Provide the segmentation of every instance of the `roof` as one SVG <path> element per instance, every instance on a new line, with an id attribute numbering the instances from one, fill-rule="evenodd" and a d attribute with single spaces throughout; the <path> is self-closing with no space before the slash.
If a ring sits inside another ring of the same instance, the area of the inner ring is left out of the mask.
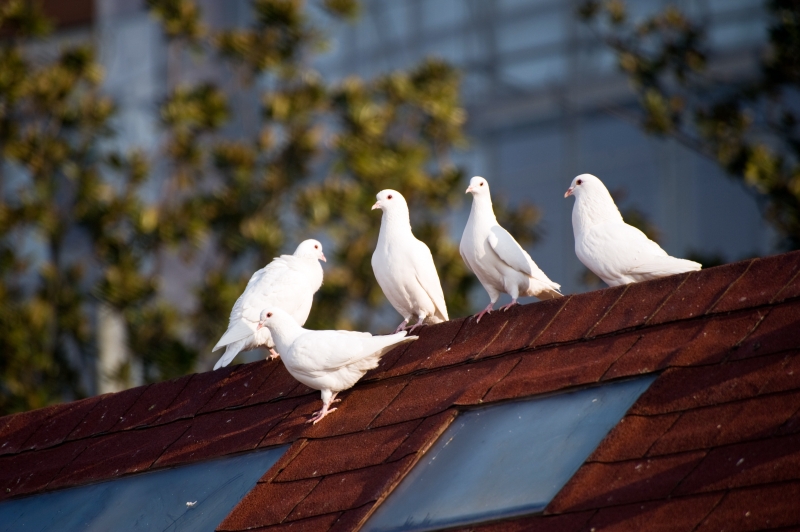
<path id="1" fill-rule="evenodd" d="M 350 530 L 358 528 L 455 417 L 458 409 L 568 389 L 642 374 L 659 373 L 655 381 L 541 514 L 470 528 L 483 531 L 612 529 L 639 530 L 659 521 L 676 530 L 747 530 L 800 525 L 800 356 L 800 251 L 767 258 L 750 260 L 648 282 L 606 289 L 518 307 L 488 315 L 478 325 L 471 317 L 422 328 L 419 340 L 388 353 L 379 366 L 343 396 L 337 412 L 311 427 L 304 422 L 319 405 L 319 394 L 291 378 L 280 362 L 260 361 L 0 418 L 0 500 L 281 444 L 291 447 L 223 521 L 218 530 Z"/>

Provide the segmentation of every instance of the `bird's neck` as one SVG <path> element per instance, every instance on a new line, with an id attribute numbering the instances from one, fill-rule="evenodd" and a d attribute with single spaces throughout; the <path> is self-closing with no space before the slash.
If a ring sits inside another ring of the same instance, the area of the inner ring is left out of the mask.
<path id="1" fill-rule="evenodd" d="M 491 198 L 487 196 L 474 196 L 470 213 L 470 218 L 476 221 L 496 223 L 496 218 L 493 209 Z"/>
<path id="2" fill-rule="evenodd" d="M 379 242 L 383 242 L 389 233 L 395 235 L 405 233 L 412 234 L 408 210 L 398 209 L 392 212 L 384 211 L 382 215 L 381 225 L 379 235 Z"/>
<path id="3" fill-rule="evenodd" d="M 603 223 L 612 222 L 622 222 L 623 219 L 611 196 L 607 191 L 602 191 L 606 193 L 598 193 L 591 196 L 584 196 L 577 198 L 573 209 L 572 218 L 573 228 L 576 233 L 583 233 L 592 227 Z"/>
<path id="4" fill-rule="evenodd" d="M 270 332 L 275 343 L 278 352 L 282 355 L 288 352 L 289 348 L 292 344 L 305 330 L 293 320 L 283 320 L 283 322 L 274 324 L 270 326 Z"/>

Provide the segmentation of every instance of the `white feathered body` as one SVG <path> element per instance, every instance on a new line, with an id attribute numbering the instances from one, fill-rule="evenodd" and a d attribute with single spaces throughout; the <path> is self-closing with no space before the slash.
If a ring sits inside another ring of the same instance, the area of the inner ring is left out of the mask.
<path id="1" fill-rule="evenodd" d="M 618 209 L 603 185 L 602 189 L 595 184 L 591 192 L 576 196 L 572 217 L 576 255 L 583 264 L 610 286 L 615 286 L 654 279 L 666 276 L 700 269 L 701 265 L 695 262 L 670 256 L 655 242 L 651 240 L 640 230 L 624 222 Z"/>
<path id="2" fill-rule="evenodd" d="M 488 293 L 492 303 L 496 302 L 501 293 L 508 293 L 515 299 L 521 296 L 534 296 L 540 299 L 549 299 L 562 296 L 559 291 L 560 285 L 550 280 L 525 251 L 504 228 L 498 224 L 488 198 L 476 196 L 460 243 L 460 254 L 467 265 L 475 274 Z"/>
<path id="3" fill-rule="evenodd" d="M 239 352 L 262 347 L 273 348 L 275 344 L 268 329 L 264 327 L 257 329 L 261 310 L 267 307 L 277 307 L 283 309 L 301 325 L 305 324 L 310 312 L 314 295 L 322 285 L 323 271 L 319 261 L 315 258 L 282 255 L 263 268 L 254 273 L 241 296 L 237 300 L 231 312 L 228 329 L 216 345 L 213 350 L 226 346 L 226 352 L 215 365 L 214 369 L 225 366 L 231 362 Z"/>
<path id="4" fill-rule="evenodd" d="M 304 329 L 295 323 L 279 322 L 270 326 L 283 362 L 290 374 L 301 383 L 323 392 L 323 401 L 333 393 L 351 388 L 367 371 L 377 367 L 381 356 L 399 344 L 417 340 L 416 336 L 406 336 L 406 332 L 382 336 L 374 336 L 368 333 L 351 331 L 312 331 Z"/>
<path id="5" fill-rule="evenodd" d="M 415 238 L 407 221 L 387 219 L 388 215 L 384 213 L 377 245 L 370 261 L 377 281 L 385 295 L 392 305 L 407 321 L 413 318 L 421 319 L 426 324 L 433 324 L 449 320 L 442 289 L 431 253 L 427 245 Z"/>

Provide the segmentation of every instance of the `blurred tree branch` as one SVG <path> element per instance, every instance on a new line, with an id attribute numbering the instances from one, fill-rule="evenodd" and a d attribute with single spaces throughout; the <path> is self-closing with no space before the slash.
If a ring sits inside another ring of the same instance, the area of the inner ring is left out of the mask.
<path id="1" fill-rule="evenodd" d="M 128 331 L 129 347 L 143 367 L 146 382 L 191 372 L 224 331 L 230 309 L 252 272 L 305 238 L 317 235 L 327 247 L 326 279 L 307 324 L 311 327 L 375 327 L 378 310 L 388 308 L 368 265 L 381 219 L 369 209 L 378 190 L 393 187 L 409 198 L 415 233 L 430 245 L 442 279 L 451 316 L 469 313 L 468 294 L 476 279 L 466 271 L 458 253 L 450 212 L 463 204 L 464 173 L 451 162 L 452 151 L 463 144 L 464 111 L 459 100 L 459 73 L 446 63 L 432 58 L 407 71 L 389 73 L 370 80 L 352 78 L 331 86 L 309 66 L 327 44 L 319 20 L 350 20 L 359 13 L 355 0 L 253 0 L 254 21 L 250 27 L 215 30 L 194 0 L 147 0 L 148 7 L 171 43 L 169 93 L 159 109 L 165 140 L 157 154 L 111 150 L 115 104 L 100 91 L 103 73 L 90 46 L 67 46 L 55 62 L 37 62 L 26 55 L 26 43 L 46 36 L 51 26 L 31 1 L 9 0 L 0 10 L 0 57 L 0 349 L 0 415 L 85 395 L 76 367 L 91 367 L 97 356 L 97 307 L 102 303 L 121 313 Z M 188 316 L 163 296 L 164 253 L 176 253 L 185 259 L 211 255 L 202 265 L 203 278 L 195 291 L 197 306 Z M 527 204 L 510 207 L 497 198 L 497 212 L 525 245 L 535 241 L 538 212 Z M 207 74 L 190 82 L 180 74 L 186 63 Z"/>
<path id="2" fill-rule="evenodd" d="M 769 42 L 755 75 L 743 81 L 718 80 L 709 64 L 714 59 L 706 43 L 704 26 L 686 15 L 672 4 L 654 16 L 632 21 L 622 0 L 589 0 L 582 4 L 577 12 L 617 54 L 619 66 L 628 76 L 638 94 L 643 114 L 641 125 L 645 131 L 656 135 L 671 136 L 712 158 L 732 177 L 748 186 L 760 200 L 766 217 L 782 238 L 781 245 L 787 249 L 800 249 L 800 133 L 797 122 L 800 79 L 800 4 L 795 0 L 769 0 L 766 4 L 769 20 Z"/>

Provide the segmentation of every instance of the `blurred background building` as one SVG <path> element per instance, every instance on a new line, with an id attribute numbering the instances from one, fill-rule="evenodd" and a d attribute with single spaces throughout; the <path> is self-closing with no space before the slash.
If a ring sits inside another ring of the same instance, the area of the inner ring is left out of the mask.
<path id="1" fill-rule="evenodd" d="M 762 219 L 755 198 L 740 185 L 727 179 L 717 164 L 673 140 L 659 140 L 645 134 L 637 125 L 635 98 L 626 78 L 618 70 L 614 54 L 576 17 L 577 0 L 364 0 L 358 21 L 329 28 L 332 46 L 316 66 L 329 81 L 355 74 L 367 78 L 396 69 L 407 68 L 432 55 L 446 59 L 463 70 L 463 97 L 467 108 L 470 145 L 459 162 L 469 174 L 486 176 L 495 191 L 513 202 L 524 198 L 535 203 L 541 212 L 543 237 L 532 252 L 538 264 L 569 293 L 587 289 L 581 282 L 582 266 L 574 255 L 571 222 L 572 201 L 562 197 L 573 176 L 586 172 L 598 175 L 617 196 L 622 209 L 636 208 L 657 228 L 662 246 L 672 255 L 718 256 L 726 262 L 772 251 L 772 233 Z M 155 149 L 159 144 L 157 107 L 169 83 L 182 76 L 215 75 L 191 72 L 191 65 L 170 64 L 165 41 L 141 0 L 87 0 L 69 3 L 49 2 L 72 27 L 83 22 L 85 28 L 66 32 L 93 31 L 107 71 L 107 89 L 121 105 L 119 142 Z M 745 78 L 754 72 L 756 58 L 763 50 L 767 28 L 762 0 L 683 0 L 676 3 L 686 12 L 707 22 L 716 75 L 725 78 Z M 217 26 L 246 25 L 251 17 L 248 0 L 202 0 L 202 9 Z M 633 17 L 660 11 L 669 1 L 639 0 L 627 3 Z"/>
<path id="2" fill-rule="evenodd" d="M 582 282 L 584 269 L 574 255 L 571 221 L 572 202 L 562 197 L 573 176 L 587 172 L 599 176 L 616 195 L 621 209 L 637 209 L 657 228 L 662 246 L 674 256 L 697 255 L 731 261 L 749 256 L 769 254 L 774 248 L 774 236 L 761 217 L 755 197 L 725 176 L 717 164 L 673 140 L 659 140 L 640 131 L 635 96 L 611 52 L 576 15 L 577 0 L 364 0 L 358 21 L 328 26 L 332 48 L 317 61 L 316 68 L 331 82 L 354 74 L 369 78 L 398 68 L 407 68 L 432 55 L 446 59 L 463 70 L 463 97 L 468 113 L 469 146 L 457 161 L 469 175 L 482 175 L 490 181 L 494 193 L 515 202 L 526 199 L 540 208 L 542 238 L 530 252 L 541 268 L 569 294 L 591 288 Z M 175 60 L 157 22 L 147 12 L 144 0 L 44 1 L 48 13 L 59 21 L 59 33 L 42 47 L 42 53 L 55 53 L 61 41 L 91 38 L 96 44 L 106 71 L 105 88 L 120 106 L 116 125 L 119 147 L 139 147 L 154 155 L 161 144 L 158 109 L 168 90 L 181 80 L 211 77 L 224 84 L 221 72 L 193 69 L 191 64 Z M 740 79 L 753 75 L 766 39 L 766 23 L 762 0 L 678 0 L 681 9 L 708 22 L 714 73 L 721 78 Z M 201 0 L 204 17 L 217 27 L 248 25 L 251 15 L 248 0 Z M 114 314 L 103 314 L 109 329 L 101 338 L 99 373 L 113 372 L 124 337 L 124 328 L 116 327 Z M 634 17 L 664 9 L 664 0 L 639 0 L 627 3 Z M 180 271 L 166 288 L 180 294 L 181 283 L 198 282 L 201 273 Z M 251 94 L 244 91 L 236 106 L 259 108 Z M 118 385 L 98 377 L 96 392 L 113 391 Z M 258 124 L 241 121 L 230 132 L 254 131 Z M 469 198 L 464 197 L 464 213 L 468 210 Z"/>
<path id="3" fill-rule="evenodd" d="M 512 201 L 527 198 L 541 209 L 543 237 L 531 253 L 535 261 L 569 293 L 587 289 L 580 283 L 582 268 L 574 253 L 571 221 L 572 201 L 562 197 L 572 178 L 581 173 L 595 173 L 620 199 L 619 206 L 640 210 L 658 230 L 662 247 L 674 255 L 720 256 L 725 262 L 771 252 L 771 232 L 761 217 L 754 196 L 727 179 L 716 164 L 674 141 L 653 139 L 638 128 L 634 96 L 612 53 L 575 14 L 579 1 L 547 0 L 368 0 L 356 26 L 335 28 L 332 52 L 318 66 L 325 76 L 336 79 L 352 73 L 367 77 L 413 64 L 428 55 L 439 55 L 463 69 L 463 96 L 468 112 L 468 129 L 472 145 L 461 162 L 470 174 L 486 176 L 495 194 L 502 194 Z M 767 27 L 761 0 L 640 0 L 626 3 L 632 18 L 660 11 L 669 3 L 708 23 L 715 73 L 722 78 L 743 78 L 754 73 L 755 61 L 765 44 Z"/>

